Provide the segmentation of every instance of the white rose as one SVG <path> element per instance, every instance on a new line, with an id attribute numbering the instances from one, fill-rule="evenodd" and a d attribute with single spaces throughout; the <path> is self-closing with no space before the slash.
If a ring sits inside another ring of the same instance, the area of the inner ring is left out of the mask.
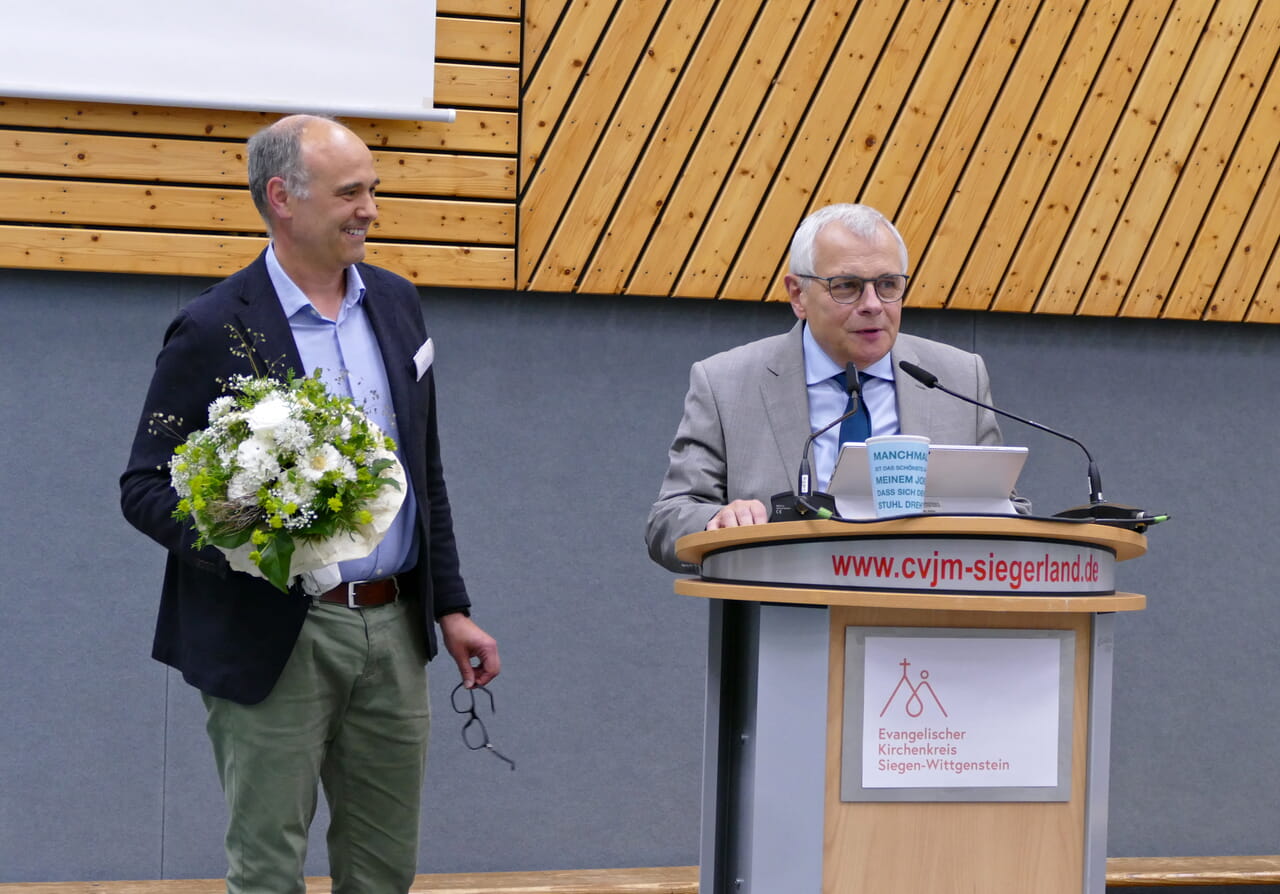
<path id="1" fill-rule="evenodd" d="M 276 430 L 289 420 L 291 415 L 291 407 L 288 401 L 276 394 L 271 394 L 264 398 L 246 413 L 246 422 L 257 437 L 262 438 L 268 438 L 273 437 Z"/>

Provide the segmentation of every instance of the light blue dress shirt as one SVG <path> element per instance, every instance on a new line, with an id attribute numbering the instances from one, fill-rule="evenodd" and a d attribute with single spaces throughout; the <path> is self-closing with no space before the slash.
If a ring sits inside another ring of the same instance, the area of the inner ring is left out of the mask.
<path id="1" fill-rule="evenodd" d="M 818 344 L 806 323 L 803 333 L 803 349 L 809 409 L 810 432 L 815 431 L 842 415 L 847 404 L 847 394 L 832 378 L 845 369 L 829 357 Z M 887 355 L 860 372 L 875 377 L 863 383 L 861 395 L 870 416 L 872 436 L 897 434 L 899 430 L 893 368 L 891 354 Z M 825 491 L 833 472 L 838 452 L 839 425 L 814 440 L 812 470 L 817 490 Z"/>
<path id="2" fill-rule="evenodd" d="M 355 265 L 346 269 L 346 290 L 336 321 L 322 316 L 282 268 L 271 245 L 266 252 L 266 266 L 289 323 L 307 376 L 319 367 L 322 379 L 331 393 L 350 396 L 386 434 L 395 439 L 401 463 L 407 470 L 381 351 L 363 306 L 365 286 Z M 378 579 L 406 571 L 417 562 L 417 546 L 414 534 L 416 510 L 410 481 L 400 511 L 377 548 L 366 558 L 339 562 L 342 582 Z"/>

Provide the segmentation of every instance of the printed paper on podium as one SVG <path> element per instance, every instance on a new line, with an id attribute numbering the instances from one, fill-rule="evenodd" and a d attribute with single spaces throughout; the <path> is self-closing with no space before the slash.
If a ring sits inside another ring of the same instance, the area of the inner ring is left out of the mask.
<path id="1" fill-rule="evenodd" d="M 1016 514 L 1010 497 L 1027 456 L 1028 448 L 1015 446 L 981 446 L 932 444 L 929 449 L 924 509 L 926 513 L 977 513 Z M 871 518 L 876 516 L 866 445 L 861 443 L 845 443 L 841 449 L 827 490 L 835 498 L 838 514 L 845 518 Z"/>

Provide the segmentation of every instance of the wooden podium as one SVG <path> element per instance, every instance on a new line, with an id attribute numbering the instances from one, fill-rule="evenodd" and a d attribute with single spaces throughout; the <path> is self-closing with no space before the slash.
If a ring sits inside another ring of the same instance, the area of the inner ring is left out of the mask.
<path id="1" fill-rule="evenodd" d="M 710 599 L 700 890 L 704 894 L 1078 894 L 1104 894 L 1114 613 L 1143 609 L 1146 597 L 1114 590 L 1114 564 L 1145 553 L 1144 536 L 1112 526 L 1008 517 L 922 516 L 869 522 L 801 521 L 701 532 L 680 538 L 679 558 L 700 565 L 701 577 L 676 581 L 676 593 Z M 902 669 L 898 688 L 876 687 L 890 653 Z M 935 671 L 910 666 L 916 653 L 931 656 Z"/>

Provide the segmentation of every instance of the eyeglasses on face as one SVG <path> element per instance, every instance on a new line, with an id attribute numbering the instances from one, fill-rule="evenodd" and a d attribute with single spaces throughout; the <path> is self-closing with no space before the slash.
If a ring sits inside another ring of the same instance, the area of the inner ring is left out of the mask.
<path id="1" fill-rule="evenodd" d="M 484 724 L 477 713 L 475 692 L 479 692 L 488 698 L 488 710 L 491 714 L 496 712 L 492 693 L 482 685 L 475 686 L 471 689 L 467 689 L 460 682 L 452 691 L 450 697 L 453 711 L 470 716 L 464 725 L 461 732 L 464 743 L 469 750 L 487 750 L 495 756 L 509 765 L 512 772 L 516 768 L 515 763 L 497 750 L 492 744 Z"/>
<path id="2" fill-rule="evenodd" d="M 799 277 L 824 283 L 832 299 L 839 304 L 851 304 L 857 302 L 864 296 L 867 285 L 872 284 L 880 301 L 884 303 L 896 303 L 903 299 L 909 276 L 905 274 L 886 274 L 870 279 L 847 275 L 827 277 L 805 274 L 794 274 Z"/>

